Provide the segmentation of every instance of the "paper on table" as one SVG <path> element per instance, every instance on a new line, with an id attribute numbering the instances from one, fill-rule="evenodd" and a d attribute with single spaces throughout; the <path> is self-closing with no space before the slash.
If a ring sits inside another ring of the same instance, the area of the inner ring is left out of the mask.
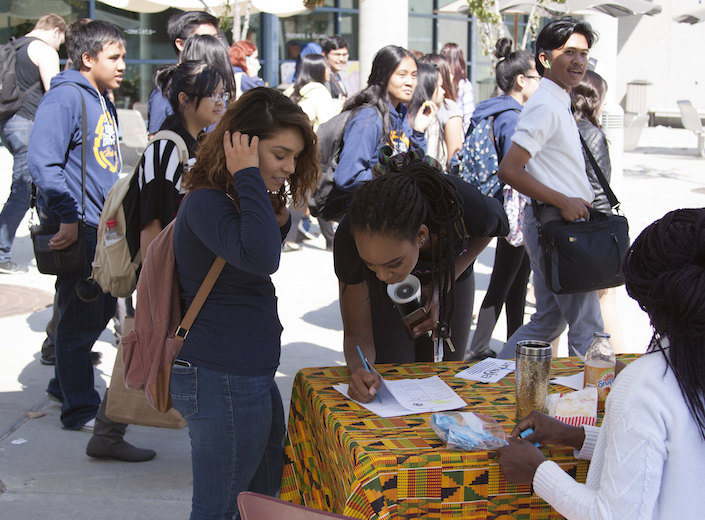
<path id="1" fill-rule="evenodd" d="M 487 358 L 482 361 L 458 373 L 455 377 L 487 383 L 496 383 L 508 374 L 515 370 L 515 361 L 511 360 L 506 360 L 491 358 Z"/>
<path id="2" fill-rule="evenodd" d="M 550 383 L 563 385 L 576 390 L 582 390 L 584 387 L 584 372 L 581 371 L 575 374 L 568 376 L 560 376 L 550 380 Z"/>
<path id="3" fill-rule="evenodd" d="M 421 413 L 451 410 L 466 407 L 465 401 L 437 375 L 429 378 L 419 379 L 386 380 L 381 378 L 382 384 L 378 392 L 381 402 L 374 400 L 368 403 L 363 403 L 351 399 L 370 411 L 381 417 L 391 417 Z M 348 384 L 339 384 L 332 387 L 348 398 Z"/>

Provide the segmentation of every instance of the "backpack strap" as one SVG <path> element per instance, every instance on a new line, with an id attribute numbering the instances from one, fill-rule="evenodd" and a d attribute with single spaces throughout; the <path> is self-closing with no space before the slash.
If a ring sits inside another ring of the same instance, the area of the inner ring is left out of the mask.
<path id="1" fill-rule="evenodd" d="M 215 283 L 225 265 L 225 261 L 222 257 L 218 256 L 214 261 L 188 309 L 176 331 L 174 338 L 176 341 L 183 342 L 186 338 L 190 329 L 202 306 L 205 302 Z"/>
<path id="2" fill-rule="evenodd" d="M 185 164 L 188 162 L 190 156 L 188 148 L 184 140 L 177 132 L 170 130 L 160 130 L 151 138 L 145 150 L 153 143 L 160 140 L 169 140 L 175 143 L 179 156 L 179 162 Z"/>

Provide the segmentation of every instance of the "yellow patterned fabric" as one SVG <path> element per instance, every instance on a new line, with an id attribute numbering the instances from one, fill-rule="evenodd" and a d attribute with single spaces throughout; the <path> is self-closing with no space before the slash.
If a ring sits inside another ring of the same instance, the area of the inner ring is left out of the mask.
<path id="1" fill-rule="evenodd" d="M 509 484 L 505 481 L 492 452 L 449 451 L 428 425 L 429 413 L 392 418 L 380 418 L 334 390 L 331 385 L 349 381 L 346 367 L 302 369 L 296 376 L 292 393 L 281 498 L 315 508 L 334 512 L 361 519 L 423 518 L 428 519 L 510 519 L 519 520 L 558 519 L 563 518 L 543 501 L 531 494 L 530 486 Z M 477 383 L 453 377 L 470 365 L 462 362 L 446 362 L 437 364 L 377 365 L 377 369 L 385 379 L 418 378 L 438 375 L 469 404 L 464 410 L 485 414 L 496 419 L 509 435 L 515 424 L 515 385 L 513 373 L 494 384 Z M 574 459 L 572 449 L 561 447 L 543 447 L 544 455 L 557 463 L 576 480 L 584 483 L 589 463 Z M 551 376 L 569 375 L 582 369 L 582 364 L 576 357 L 553 360 Z M 569 391 L 566 387 L 551 385 L 550 392 Z"/>

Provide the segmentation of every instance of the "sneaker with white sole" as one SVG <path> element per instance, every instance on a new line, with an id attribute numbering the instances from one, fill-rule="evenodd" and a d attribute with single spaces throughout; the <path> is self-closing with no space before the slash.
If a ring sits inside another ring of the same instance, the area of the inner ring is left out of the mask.
<path id="1" fill-rule="evenodd" d="M 85 423 L 85 424 L 78 429 L 80 431 L 89 433 L 93 433 L 94 431 L 95 422 L 95 418 L 94 418 Z"/>

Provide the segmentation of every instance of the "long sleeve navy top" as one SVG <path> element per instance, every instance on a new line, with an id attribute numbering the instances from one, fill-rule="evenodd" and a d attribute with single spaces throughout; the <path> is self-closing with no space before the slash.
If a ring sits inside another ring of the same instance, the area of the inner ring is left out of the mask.
<path id="1" fill-rule="evenodd" d="M 281 234 L 266 188 L 258 168 L 247 168 L 234 173 L 234 184 L 239 197 L 239 210 L 224 192 L 214 189 L 198 189 L 189 194 L 183 201 L 176 218 L 174 237 L 175 255 L 184 311 L 189 306 L 216 256 L 224 257 L 226 264 L 188 334 L 179 357 L 195 365 L 240 375 L 274 375 L 279 362 L 281 326 L 278 316 L 275 290 L 270 275 L 278 269 L 281 250 Z"/>

